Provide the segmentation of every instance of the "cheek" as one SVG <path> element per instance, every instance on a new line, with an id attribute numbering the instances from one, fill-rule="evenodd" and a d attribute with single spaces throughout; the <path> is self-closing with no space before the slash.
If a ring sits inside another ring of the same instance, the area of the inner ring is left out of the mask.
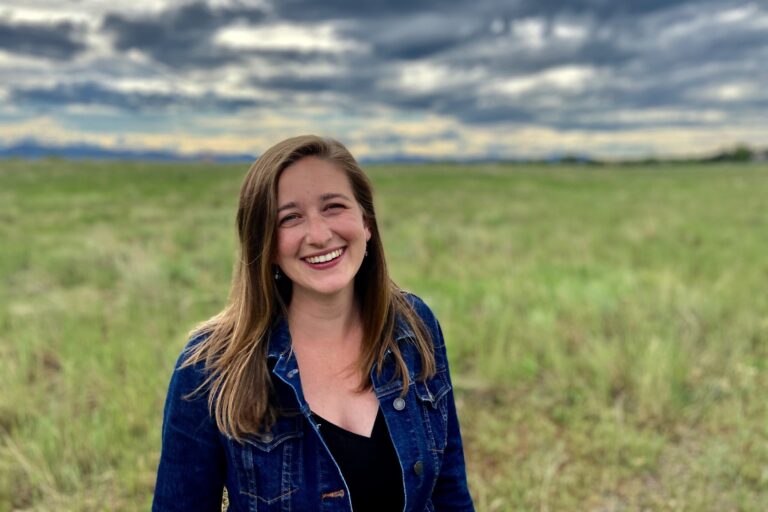
<path id="1" fill-rule="evenodd" d="M 348 241 L 353 241 L 357 243 L 365 243 L 366 239 L 366 235 L 364 226 L 357 224 L 351 223 L 347 225 L 343 231 L 341 230 L 338 232 Z"/>
<path id="2" fill-rule="evenodd" d="M 362 218 L 354 215 L 350 215 L 339 219 L 337 226 L 337 231 L 344 234 L 349 237 L 353 237 L 368 236 L 368 229 L 365 225 Z"/>
<path id="3" fill-rule="evenodd" d="M 295 239 L 296 237 L 291 235 L 291 233 L 283 231 L 278 233 L 277 240 L 277 256 L 278 258 L 286 256 L 290 256 L 296 252 L 296 248 L 297 242 Z"/>

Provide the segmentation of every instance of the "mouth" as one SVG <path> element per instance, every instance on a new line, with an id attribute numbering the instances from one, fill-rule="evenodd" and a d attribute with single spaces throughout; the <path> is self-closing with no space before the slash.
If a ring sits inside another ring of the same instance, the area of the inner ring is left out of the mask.
<path id="1" fill-rule="evenodd" d="M 329 263 L 334 261 L 341 257 L 345 251 L 344 247 L 327 252 L 323 254 L 310 256 L 301 258 L 306 262 L 312 265 L 320 265 Z"/>

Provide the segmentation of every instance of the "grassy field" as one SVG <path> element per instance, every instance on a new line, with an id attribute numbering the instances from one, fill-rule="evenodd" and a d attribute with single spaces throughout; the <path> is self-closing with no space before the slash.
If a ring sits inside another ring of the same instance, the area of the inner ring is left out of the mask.
<path id="1" fill-rule="evenodd" d="M 768 511 L 768 166 L 607 167 L 435 166 L 373 167 L 381 226 L 395 280 L 427 300 L 441 319 L 449 347 L 473 495 L 480 511 Z M 0 161 L 0 510 L 132 511 L 149 509 L 158 455 L 162 404 L 172 366 L 191 326 L 220 310 L 227 292 L 234 251 L 234 208 L 245 166 Z"/>

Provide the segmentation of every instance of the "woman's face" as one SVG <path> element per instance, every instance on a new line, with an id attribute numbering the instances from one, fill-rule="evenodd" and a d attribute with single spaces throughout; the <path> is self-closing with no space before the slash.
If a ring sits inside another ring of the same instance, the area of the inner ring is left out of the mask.
<path id="1" fill-rule="evenodd" d="M 316 157 L 305 157 L 283 170 L 278 182 L 277 243 L 276 263 L 293 284 L 293 297 L 302 294 L 325 296 L 352 290 L 355 277 L 362 263 L 370 233 L 346 173 L 334 164 Z"/>

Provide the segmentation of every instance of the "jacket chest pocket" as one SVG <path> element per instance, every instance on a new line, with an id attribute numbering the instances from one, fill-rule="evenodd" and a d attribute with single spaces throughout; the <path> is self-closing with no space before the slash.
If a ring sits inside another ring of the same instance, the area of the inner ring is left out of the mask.
<path id="1" fill-rule="evenodd" d="M 447 439 L 447 396 L 451 388 L 445 370 L 436 374 L 433 378 L 423 382 L 419 381 L 414 384 L 415 392 L 420 404 L 425 426 L 428 430 L 432 441 L 432 448 L 439 452 L 443 452 L 445 448 Z"/>
<path id="2" fill-rule="evenodd" d="M 300 490 L 300 469 L 302 465 L 301 440 L 303 436 L 301 416 L 294 417 L 281 417 L 265 434 L 248 436 L 242 444 L 233 443 L 233 457 L 237 472 L 241 498 L 248 503 L 248 512 L 258 512 L 290 510 L 292 496 Z"/>

